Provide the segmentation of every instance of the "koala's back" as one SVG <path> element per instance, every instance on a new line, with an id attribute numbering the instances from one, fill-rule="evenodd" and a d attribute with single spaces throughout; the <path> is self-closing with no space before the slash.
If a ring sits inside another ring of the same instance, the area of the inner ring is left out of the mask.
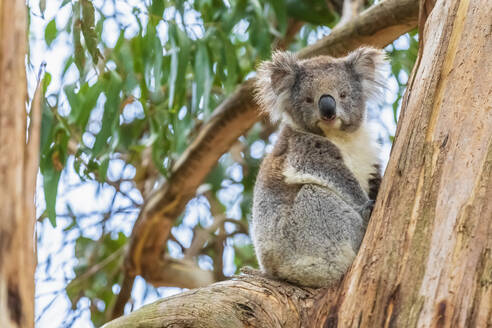
<path id="1" fill-rule="evenodd" d="M 272 153 L 265 158 L 260 169 L 254 193 L 253 217 L 251 231 L 256 253 L 262 270 L 269 275 L 301 285 L 315 287 L 327 286 L 338 280 L 346 271 L 352 262 L 364 234 L 365 224 L 360 215 L 334 191 L 313 181 L 309 183 L 293 183 L 285 176 L 289 166 L 288 157 L 293 155 L 288 143 L 296 136 L 289 133 L 284 129 L 281 133 Z M 320 156 L 334 156 L 343 165 L 340 155 L 327 152 Z M 320 138 L 320 142 L 330 144 L 329 140 Z"/>
<path id="2" fill-rule="evenodd" d="M 287 142 L 280 138 L 274 147 L 273 152 L 267 155 L 262 162 L 257 178 L 254 190 L 252 231 L 253 238 L 259 240 L 264 247 L 269 249 L 267 235 L 275 231 L 277 224 L 277 218 L 288 217 L 290 214 L 290 205 L 294 201 L 300 187 L 297 185 L 292 185 L 286 184 L 283 172 L 285 165 Z"/>

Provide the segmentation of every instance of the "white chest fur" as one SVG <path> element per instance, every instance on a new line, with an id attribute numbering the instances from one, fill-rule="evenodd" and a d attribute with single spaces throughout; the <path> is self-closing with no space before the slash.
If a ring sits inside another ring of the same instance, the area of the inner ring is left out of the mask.
<path id="1" fill-rule="evenodd" d="M 380 154 L 379 147 L 375 140 L 374 134 L 370 130 L 366 122 L 356 131 L 352 133 L 331 133 L 327 135 L 327 138 L 338 147 L 342 155 L 345 164 L 354 175 L 365 192 L 369 194 L 369 185 L 368 181 L 370 178 L 372 173 L 376 172 L 374 165 L 380 163 L 379 152 Z"/>

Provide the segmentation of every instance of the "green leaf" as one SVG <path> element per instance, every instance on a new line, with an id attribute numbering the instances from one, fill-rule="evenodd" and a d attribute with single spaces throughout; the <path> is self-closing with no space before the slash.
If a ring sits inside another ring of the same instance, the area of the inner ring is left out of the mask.
<path id="1" fill-rule="evenodd" d="M 194 68 L 195 72 L 196 94 L 194 98 L 194 109 L 195 113 L 199 105 L 203 98 L 203 103 L 202 108 L 205 113 L 208 113 L 209 107 L 210 91 L 211 91 L 213 79 L 212 72 L 210 65 L 210 60 L 207 47 L 205 43 L 201 42 L 198 45 L 197 52 L 195 58 L 195 66 Z"/>
<path id="2" fill-rule="evenodd" d="M 81 76 L 83 76 L 85 65 L 85 56 L 84 49 L 82 45 L 80 36 L 81 34 L 81 19 L 76 19 L 73 28 L 73 33 L 74 55 L 74 61 L 79 71 Z"/>
<path id="3" fill-rule="evenodd" d="M 179 52 L 178 47 L 178 43 L 176 33 L 170 33 L 170 42 L 173 47 L 171 55 L 170 71 L 169 78 L 169 107 L 172 108 L 174 104 L 175 100 L 174 101 L 175 96 L 176 82 L 178 78 Z M 170 28 L 171 32 L 175 30 L 175 28 Z"/>
<path id="4" fill-rule="evenodd" d="M 97 156 L 101 154 L 103 147 L 107 145 L 108 138 L 116 133 L 119 125 L 120 103 L 120 96 L 121 87 L 123 82 L 116 72 L 109 72 L 104 76 L 108 80 L 106 84 L 106 101 L 104 107 L 104 111 L 101 129 L 97 135 L 92 150 L 94 155 Z"/>
<path id="5" fill-rule="evenodd" d="M 60 179 L 61 171 L 59 171 L 52 166 L 44 170 L 43 175 L 43 183 L 47 215 L 53 227 L 56 227 L 56 209 L 55 211 L 57 193 L 59 180 Z"/>
<path id="6" fill-rule="evenodd" d="M 46 44 L 50 47 L 52 43 L 57 36 L 57 28 L 55 18 L 48 23 L 45 29 L 45 34 L 44 36 Z"/>
<path id="7" fill-rule="evenodd" d="M 271 3 L 276 16 L 278 25 L 278 29 L 282 35 L 286 35 L 285 34 L 287 27 L 287 11 L 286 2 L 283 0 L 270 0 Z"/>
<path id="8" fill-rule="evenodd" d="M 287 0 L 286 3 L 288 15 L 298 20 L 307 22 L 316 25 L 323 25 L 332 27 L 336 23 L 338 15 L 330 10 L 329 9 L 325 0 L 306 0 L 302 1 L 294 0 Z"/>
<path id="9" fill-rule="evenodd" d="M 227 75 L 225 83 L 225 87 L 227 92 L 228 93 L 232 92 L 235 88 L 238 82 L 239 75 L 238 74 L 239 68 L 237 63 L 237 59 L 234 46 L 233 46 L 228 37 L 229 36 L 222 34 L 222 41 L 224 46 L 226 67 L 227 71 Z"/>
<path id="10" fill-rule="evenodd" d="M 268 30 L 267 22 L 262 19 L 258 15 L 255 21 L 252 22 L 250 26 L 250 36 L 251 42 L 255 49 L 258 53 L 260 58 L 267 59 L 271 54 L 271 35 L 264 32 Z"/>
<path id="11" fill-rule="evenodd" d="M 174 111 L 180 108 L 185 97 L 186 93 L 186 88 L 185 84 L 186 80 L 186 71 L 188 67 L 190 54 L 191 42 L 186 34 L 174 24 L 169 26 L 170 34 L 170 41 L 172 46 L 170 74 L 169 77 L 169 108 Z"/>
<path id="12" fill-rule="evenodd" d="M 97 64 L 99 58 L 102 58 L 102 55 L 97 47 L 98 41 L 97 34 L 95 28 L 95 10 L 93 5 L 91 1 L 87 0 L 81 0 L 82 10 L 82 19 L 81 23 L 82 33 L 84 37 L 87 49 L 89 52 L 95 65 Z"/>
<path id="13" fill-rule="evenodd" d="M 51 83 L 52 77 L 50 73 L 49 72 L 45 72 L 42 83 L 42 88 L 43 94 L 46 94 L 47 89 L 50 83 Z"/>
<path id="14" fill-rule="evenodd" d="M 101 181 L 101 182 L 106 180 L 107 173 L 109 165 L 109 156 L 104 156 L 104 158 L 98 168 L 99 181 Z"/>
<path id="15" fill-rule="evenodd" d="M 145 63 L 146 51 L 145 47 L 143 43 L 143 38 L 138 36 L 131 40 L 131 49 L 133 52 L 133 69 L 137 77 L 138 75 L 138 80 L 140 88 L 141 96 L 143 99 L 147 99 L 148 95 L 148 89 L 145 77 L 146 72 L 145 71 Z M 145 111 L 146 104 L 144 101 L 143 106 Z"/>
<path id="16" fill-rule="evenodd" d="M 149 12 L 149 16 L 152 26 L 156 26 L 162 18 L 165 7 L 164 0 L 152 0 Z"/>
<path id="17" fill-rule="evenodd" d="M 163 47 L 159 38 L 157 35 L 154 35 L 152 42 L 148 47 L 153 50 L 153 60 L 149 61 L 149 66 L 151 66 L 153 70 L 153 74 L 150 75 L 153 77 L 154 82 L 153 83 L 155 87 L 154 92 L 154 96 L 163 97 L 161 89 L 160 81 L 162 80 L 163 74 L 162 69 L 163 57 L 163 53 L 162 49 Z M 163 99 L 153 99 L 154 102 L 163 101 Z"/>
<path id="18" fill-rule="evenodd" d="M 76 83 L 65 86 L 64 91 L 70 106 L 70 113 L 68 119 L 70 124 L 76 122 L 78 116 L 82 106 L 81 105 L 82 100 L 80 96 L 80 90 L 77 94 L 75 90 L 77 88 L 77 84 Z M 83 85 L 81 89 L 84 87 Z"/>
<path id="19" fill-rule="evenodd" d="M 217 165 L 216 167 L 211 170 L 206 179 L 207 182 L 210 183 L 213 192 L 217 192 L 221 187 L 222 181 L 227 178 L 227 177 L 224 166 L 222 165 Z"/>
<path id="20" fill-rule="evenodd" d="M 59 181 L 62 169 L 65 165 L 67 154 L 67 148 L 69 137 L 65 130 L 62 126 L 54 127 L 55 131 L 51 135 L 53 138 L 54 143 L 51 145 L 43 140 L 47 136 L 42 136 L 42 150 L 40 162 L 40 170 L 43 176 L 43 184 L 46 206 L 46 213 L 51 223 L 55 228 L 56 224 L 56 199 Z M 42 126 L 42 128 L 47 128 L 46 126 Z"/>
<path id="21" fill-rule="evenodd" d="M 75 93 L 76 83 L 65 87 L 65 93 L 69 102 L 71 109 L 69 116 L 69 123 L 77 125 L 81 131 L 85 130 L 87 124 L 91 113 L 96 104 L 100 94 L 106 86 L 103 79 L 99 79 L 96 83 L 89 87 L 88 82 L 82 85 L 77 93 Z"/>
<path id="22" fill-rule="evenodd" d="M 65 5 L 71 2 L 71 0 L 63 0 L 60 6 L 60 8 L 64 7 Z"/>
<path id="23" fill-rule="evenodd" d="M 95 84 L 88 88 L 87 92 L 83 96 L 83 101 L 82 105 L 81 110 L 77 118 L 76 122 L 82 130 L 84 130 L 88 122 L 90 115 L 92 111 L 95 107 L 98 99 L 105 86 L 102 80 L 98 80 Z"/>
<path id="24" fill-rule="evenodd" d="M 49 148 L 50 144 L 52 141 L 54 122 L 54 116 L 47 103 L 46 100 L 43 100 L 41 127 L 40 146 L 40 154 L 46 153 Z"/>

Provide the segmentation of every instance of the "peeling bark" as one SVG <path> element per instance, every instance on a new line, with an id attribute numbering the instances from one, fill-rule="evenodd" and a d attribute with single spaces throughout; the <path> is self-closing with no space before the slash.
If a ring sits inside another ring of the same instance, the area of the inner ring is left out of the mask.
<path id="1" fill-rule="evenodd" d="M 39 143 L 39 106 L 33 107 L 29 132 L 30 145 L 26 145 L 26 117 L 25 102 L 27 98 L 25 67 L 27 12 L 24 1 L 0 1 L 0 168 L 0 327 L 34 327 L 34 274 L 35 260 L 33 247 L 35 214 L 34 199 Z"/>
<path id="2" fill-rule="evenodd" d="M 109 328 L 144 327 L 150 328 L 165 327 L 225 327 L 229 328 L 258 327 L 267 328 L 274 327 L 293 328 L 302 326 L 302 322 L 307 322 L 309 311 L 314 303 L 313 299 L 321 291 L 308 288 L 301 288 L 288 284 L 264 278 L 249 270 L 247 274 L 235 277 L 231 280 L 217 283 L 210 286 L 190 291 L 154 302 L 128 315 L 112 321 L 103 327 Z"/>
<path id="3" fill-rule="evenodd" d="M 353 327 L 492 327 L 492 72 L 492 44 L 490 19 L 492 2 L 484 0 L 432 0 L 422 1 L 420 53 L 405 95 L 392 153 L 366 235 L 352 267 L 338 287 L 322 290 L 305 289 L 249 275 L 195 290 L 156 302 L 108 324 L 107 328 L 135 326 L 137 322 L 140 327 Z"/>

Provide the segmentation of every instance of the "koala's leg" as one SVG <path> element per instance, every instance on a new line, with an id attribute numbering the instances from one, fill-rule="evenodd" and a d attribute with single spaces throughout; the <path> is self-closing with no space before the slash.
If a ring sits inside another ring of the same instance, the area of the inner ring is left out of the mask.
<path id="1" fill-rule="evenodd" d="M 307 184 L 301 188 L 295 200 L 288 220 L 283 220 L 278 226 L 280 234 L 283 238 L 287 238 L 288 242 L 282 251 L 282 261 L 276 269 L 276 274 L 281 278 L 297 284 L 313 287 L 320 287 L 332 285 L 338 282 L 348 269 L 352 263 L 364 234 L 365 222 L 359 213 L 328 189 L 317 185 Z"/>

